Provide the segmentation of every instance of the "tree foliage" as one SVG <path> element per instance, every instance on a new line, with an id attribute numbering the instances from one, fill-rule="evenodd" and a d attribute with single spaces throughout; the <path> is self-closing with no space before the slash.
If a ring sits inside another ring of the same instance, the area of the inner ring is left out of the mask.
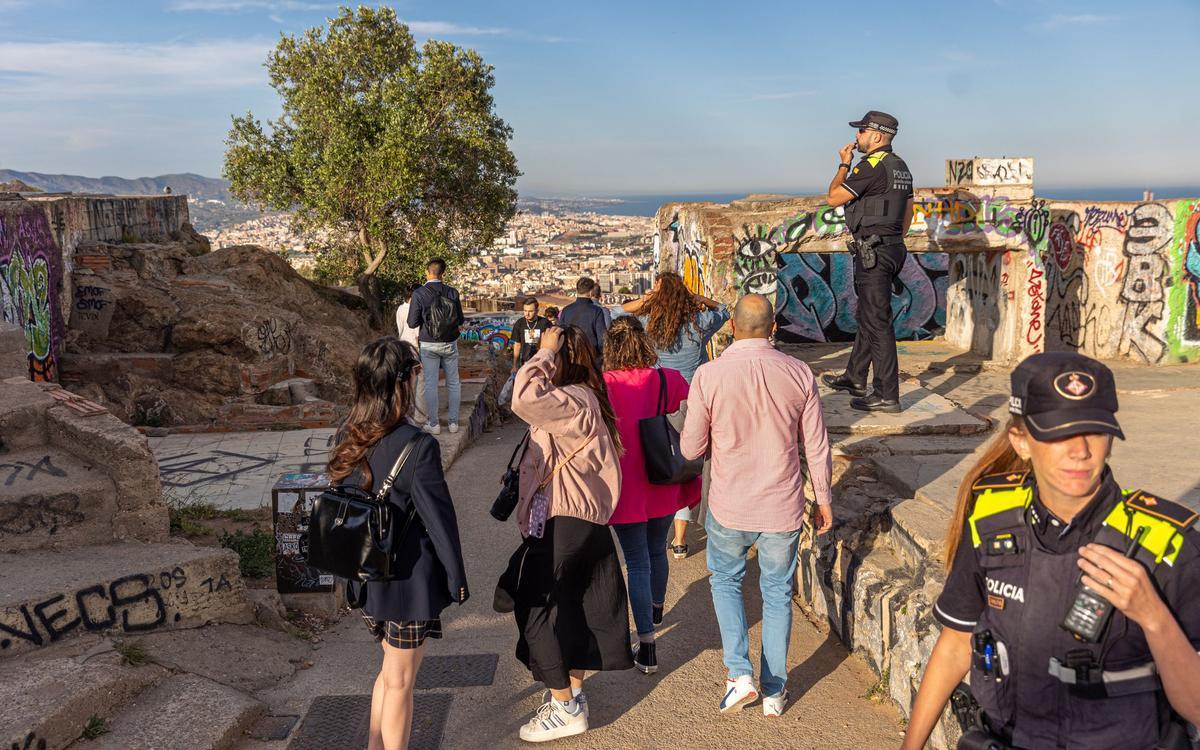
<path id="1" fill-rule="evenodd" d="M 270 84 L 281 97 L 281 117 L 264 125 L 251 113 L 234 118 L 227 142 L 224 171 L 235 197 L 264 209 L 292 210 L 295 231 L 329 230 L 334 239 L 326 252 L 342 256 L 355 271 L 376 325 L 382 324 L 379 276 L 392 281 L 422 280 L 425 260 L 434 255 L 460 261 L 470 249 L 489 246 L 515 212 L 517 165 L 508 144 L 513 131 L 493 110 L 494 71 L 475 51 L 432 39 L 418 48 L 408 29 L 390 8 L 344 8 L 324 27 L 311 28 L 298 37 L 283 35 L 267 62 Z"/>

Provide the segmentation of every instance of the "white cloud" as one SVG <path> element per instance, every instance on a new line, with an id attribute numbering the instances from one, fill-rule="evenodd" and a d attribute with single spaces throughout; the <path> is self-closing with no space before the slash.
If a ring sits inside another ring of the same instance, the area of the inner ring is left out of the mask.
<path id="1" fill-rule="evenodd" d="M 484 27 L 465 25 L 444 21 L 425 21 L 405 20 L 404 22 L 412 33 L 420 35 L 442 35 L 451 36 L 502 35 L 510 33 L 509 29 L 498 27 Z"/>
<path id="2" fill-rule="evenodd" d="M 0 42 L 0 92 L 12 107 L 14 100 L 76 100 L 141 97 L 264 86 L 268 83 L 263 65 L 276 41 L 269 39 L 242 40 L 213 40 L 187 44 L 133 44 L 98 42 L 50 42 L 46 43 Z"/>
<path id="3" fill-rule="evenodd" d="M 1056 14 L 1037 25 L 1039 29 L 1047 31 L 1063 28 L 1078 27 L 1089 27 L 1110 24 L 1120 20 L 1121 17 L 1090 14 L 1080 14 L 1070 15 Z"/>
<path id="4" fill-rule="evenodd" d="M 966 51 L 955 49 L 948 49 L 942 51 L 941 55 L 943 59 L 952 62 L 970 62 L 975 60 L 975 55 Z"/>

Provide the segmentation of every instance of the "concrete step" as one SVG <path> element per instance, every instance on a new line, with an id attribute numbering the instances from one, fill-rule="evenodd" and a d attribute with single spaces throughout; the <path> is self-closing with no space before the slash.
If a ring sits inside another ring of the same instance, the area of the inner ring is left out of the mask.
<path id="1" fill-rule="evenodd" d="M 0 454 L 0 552 L 15 552 L 47 548 L 59 549 L 113 541 L 113 518 L 117 511 L 116 489 L 112 480 L 98 467 L 49 445 Z"/>
<path id="2" fill-rule="evenodd" d="M 0 681 L 0 747 L 34 747 L 63 748 L 78 738 L 91 716 L 111 716 L 116 709 L 167 673 L 156 666 L 123 666 L 116 652 L 109 650 L 100 655 L 56 656 L 32 654 L 4 661 L 4 679 Z"/>
<path id="3" fill-rule="evenodd" d="M 260 702 L 238 691 L 196 675 L 185 674 L 170 677 L 148 690 L 126 706 L 108 722 L 108 732 L 94 740 L 77 742 L 72 748 L 91 750 L 222 750 L 232 746 L 240 740 L 243 733 L 265 708 Z"/>
<path id="4" fill-rule="evenodd" d="M 87 634 L 137 634 L 164 629 L 194 627 L 210 622 L 252 623 L 253 616 L 238 569 L 238 556 L 230 550 L 195 546 L 186 543 L 168 544 L 123 543 L 77 548 L 64 552 L 40 550 L 15 554 L 0 554 L 0 660 Z"/>

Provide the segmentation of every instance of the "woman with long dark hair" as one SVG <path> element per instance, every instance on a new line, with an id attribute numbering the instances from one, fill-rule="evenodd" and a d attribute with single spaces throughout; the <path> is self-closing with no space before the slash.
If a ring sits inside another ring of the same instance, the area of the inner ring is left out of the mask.
<path id="1" fill-rule="evenodd" d="M 389 335 L 366 345 L 353 370 L 354 400 L 331 454 L 327 471 L 331 482 L 356 485 L 376 493 L 407 444 L 416 441 L 386 500 L 397 509 L 393 516 L 404 518 L 415 505 L 417 514 L 393 563 L 395 579 L 368 583 L 362 616 L 383 650 L 382 664 L 372 692 L 369 750 L 402 750 L 407 747 L 413 716 L 413 688 L 423 655 L 425 638 L 442 638 L 440 614 L 451 602 L 463 603 L 469 596 L 454 506 L 444 478 L 438 441 L 409 421 L 420 362 L 414 346 Z M 352 595 L 360 584 L 351 581 Z"/>
<path id="2" fill-rule="evenodd" d="M 514 515 L 524 540 L 500 585 L 512 599 L 519 632 L 517 656 L 549 690 L 550 696 L 520 732 L 520 738 L 536 743 L 586 732 L 588 709 L 583 690 L 584 672 L 631 668 L 627 595 L 616 551 L 607 523 L 617 505 L 621 482 L 619 459 L 622 443 L 604 381 L 598 370 L 595 350 L 583 331 L 573 326 L 544 331 L 539 351 L 518 371 L 511 410 L 530 425 L 530 443 L 520 465 L 520 497 Z"/>
<path id="3" fill-rule="evenodd" d="M 689 384 L 695 371 L 706 358 L 706 349 L 711 338 L 731 317 L 726 306 L 702 295 L 691 293 L 678 273 L 663 272 L 658 275 L 654 288 L 640 299 L 612 308 L 614 319 L 622 315 L 636 315 L 653 343 L 658 359 L 657 364 L 661 367 L 677 370 Z M 692 520 L 692 508 L 684 507 L 676 514 L 671 549 L 675 559 L 685 558 L 688 553 L 686 534 L 687 523 Z"/>
<path id="4" fill-rule="evenodd" d="M 942 628 L 920 683 L 902 749 L 922 749 L 963 677 L 970 671 L 970 697 L 961 692 L 955 704 L 977 702 L 976 723 L 957 746 L 975 748 L 1188 748 L 1188 724 L 1200 723 L 1200 611 L 1195 593 L 1200 589 L 1200 548 L 1193 509 L 1118 484 L 1108 464 L 1114 438 L 1125 438 L 1117 419 L 1117 391 L 1112 372 L 1102 363 L 1073 352 L 1033 354 L 1013 371 L 1008 428 L 986 447 L 960 486 L 946 545 L 947 581 L 933 611 Z"/>
<path id="5" fill-rule="evenodd" d="M 615 511 L 609 522 L 616 532 L 626 564 L 630 601 L 638 637 L 635 666 L 645 674 L 657 672 L 655 629 L 662 621 L 669 570 L 666 549 L 667 536 L 677 511 L 700 503 L 701 478 L 683 484 L 657 485 L 649 483 L 639 427 L 640 420 L 659 414 L 660 397 L 668 413 L 676 411 L 688 396 L 689 384 L 677 370 L 655 367 L 658 358 L 651 340 L 637 317 L 625 316 L 616 319 L 607 331 L 604 349 L 604 378 L 617 420 L 617 425 L 625 451 L 621 458 L 622 483 L 620 497 Z"/>

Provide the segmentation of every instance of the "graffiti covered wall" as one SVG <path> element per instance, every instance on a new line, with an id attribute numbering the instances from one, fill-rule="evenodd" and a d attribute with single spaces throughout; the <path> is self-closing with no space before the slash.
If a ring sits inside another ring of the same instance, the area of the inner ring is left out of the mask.
<path id="1" fill-rule="evenodd" d="M 996 183 L 992 193 L 974 194 L 959 190 L 918 190 L 907 240 L 910 256 L 893 290 L 893 319 L 898 339 L 921 339 L 944 334 L 947 342 L 998 360 L 1014 361 L 1039 351 L 1075 350 L 1102 359 L 1126 359 L 1153 365 L 1200 361 L 1200 200 L 1129 203 L 1093 203 L 1005 197 L 1000 192 L 1017 188 L 1004 180 L 1026 180 L 1027 164 L 973 160 L 970 166 L 953 163 L 947 168 Z M 731 304 L 747 293 L 762 293 L 775 300 L 781 340 L 799 342 L 848 341 L 854 337 L 856 302 L 844 215 L 818 198 L 750 198 L 728 204 L 671 204 L 659 212 L 659 268 L 679 271 L 693 290 Z"/>
<path id="2" fill-rule="evenodd" d="M 521 315 L 520 313 L 472 313 L 465 315 L 466 319 L 460 333 L 460 340 L 486 343 L 497 351 L 502 351 L 510 345 L 513 325 Z"/>
<path id="3" fill-rule="evenodd" d="M 60 309 L 56 302 L 62 282 L 62 260 L 60 251 L 53 238 L 45 214 L 35 206 L 19 201 L 4 203 L 0 211 L 0 315 L 6 321 L 20 328 L 24 334 L 30 379 L 41 381 L 57 380 L 57 351 L 63 327 Z"/>

